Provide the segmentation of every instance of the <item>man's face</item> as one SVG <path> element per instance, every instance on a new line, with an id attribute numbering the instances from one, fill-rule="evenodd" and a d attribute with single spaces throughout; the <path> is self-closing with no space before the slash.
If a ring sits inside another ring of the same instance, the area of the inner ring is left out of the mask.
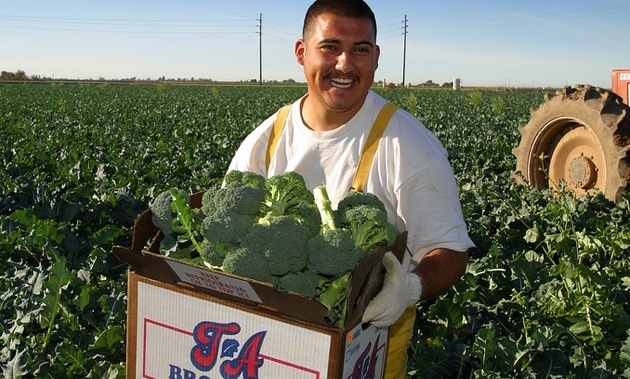
<path id="1" fill-rule="evenodd" d="M 307 101 L 311 102 L 311 106 L 319 107 L 319 111 L 348 112 L 352 115 L 356 114 L 364 102 L 365 97 L 373 82 L 375 73 L 378 63 L 379 49 L 375 42 L 375 31 L 369 19 L 342 18 L 329 14 L 324 14 L 319 16 L 305 33 L 304 39 L 297 41 L 295 48 L 296 57 L 299 63 L 303 65 L 308 86 L 309 95 Z"/>

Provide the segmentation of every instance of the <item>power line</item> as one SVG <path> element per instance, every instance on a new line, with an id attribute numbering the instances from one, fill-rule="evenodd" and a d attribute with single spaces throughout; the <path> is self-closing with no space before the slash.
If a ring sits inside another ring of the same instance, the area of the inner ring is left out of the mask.
<path id="1" fill-rule="evenodd" d="M 157 33 L 180 34 L 229 34 L 252 33 L 251 26 L 252 19 L 215 20 L 211 19 L 182 20 L 162 19 L 119 19 L 85 18 L 41 17 L 0 15 L 0 21 L 4 21 L 2 28 L 12 28 L 42 30 L 51 30 L 77 32 L 137 33 L 153 34 Z"/>
<path id="2" fill-rule="evenodd" d="M 31 26 L 9 25 L 2 25 L 1 28 L 14 28 L 23 29 L 44 30 L 76 32 L 114 33 L 129 34 L 170 34 L 193 35 L 223 35 L 246 34 L 252 34 L 257 33 L 252 31 L 179 31 L 165 30 L 161 31 L 153 30 L 128 30 L 96 29 L 63 28 L 49 27 Z"/>
<path id="3" fill-rule="evenodd" d="M 209 23 L 242 22 L 251 22 L 251 19 L 116 19 L 94 18 L 78 18 L 58 17 L 36 16 L 0 15 L 0 20 L 27 21 L 32 21 L 37 22 L 41 21 L 48 22 L 83 23 L 105 22 L 122 23 L 128 22 L 135 23 L 141 23 L 150 22 L 163 24 L 164 23 L 180 22 L 189 23 Z"/>

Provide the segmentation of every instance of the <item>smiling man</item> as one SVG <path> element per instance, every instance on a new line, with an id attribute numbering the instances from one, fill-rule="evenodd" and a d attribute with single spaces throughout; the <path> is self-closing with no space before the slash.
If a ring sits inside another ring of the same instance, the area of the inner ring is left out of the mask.
<path id="1" fill-rule="evenodd" d="M 468 249 L 474 246 L 468 235 L 460 205 L 457 183 L 443 146 L 423 124 L 404 110 L 398 109 L 371 90 L 380 52 L 376 41 L 377 29 L 374 14 L 368 5 L 360 0 L 317 0 L 309 8 L 305 18 L 302 38 L 295 43 L 295 55 L 298 63 L 303 66 L 308 86 L 307 94 L 264 121 L 244 140 L 232 160 L 229 170 L 251 171 L 269 177 L 291 170 L 302 174 L 310 190 L 323 184 L 327 189 L 334 208 L 349 190 L 360 190 L 375 194 L 385 205 L 390 221 L 401 231 L 408 231 L 407 247 L 410 253 L 401 264 L 390 252 L 385 255 L 384 262 L 387 271 L 382 291 L 369 303 L 362 320 L 378 327 L 390 327 L 385 378 L 404 378 L 406 373 L 407 351 L 411 340 L 418 301 L 435 297 L 447 291 L 465 272 Z M 364 159 L 364 147 L 373 129 L 381 131 L 381 138 L 375 140 L 376 148 L 368 159 Z"/>
<path id="2" fill-rule="evenodd" d="M 298 62 L 303 66 L 308 85 L 308 94 L 302 105 L 302 115 L 306 124 L 313 130 L 321 131 L 332 130 L 346 123 L 359 111 L 374 80 L 375 71 L 378 65 L 379 48 L 376 44 L 376 25 L 371 18 L 357 18 L 351 24 L 347 22 L 347 17 L 335 15 L 334 13 L 325 13 L 325 7 L 320 5 L 317 12 L 311 12 L 306 18 L 303 31 L 303 39 L 296 41 L 295 52 Z"/>

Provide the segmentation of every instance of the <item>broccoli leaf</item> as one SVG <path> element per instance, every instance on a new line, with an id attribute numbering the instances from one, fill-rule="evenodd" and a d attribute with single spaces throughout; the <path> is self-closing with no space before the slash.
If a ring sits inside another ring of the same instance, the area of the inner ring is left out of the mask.
<path id="1" fill-rule="evenodd" d="M 198 242 L 199 235 L 195 225 L 195 213 L 184 196 L 178 191 L 172 188 L 170 191 L 173 201 L 171 203 L 171 208 L 175 214 L 172 225 L 174 233 L 178 234 L 177 241 L 180 243 L 191 242 L 198 253 L 201 253 L 202 249 L 200 242 Z"/>

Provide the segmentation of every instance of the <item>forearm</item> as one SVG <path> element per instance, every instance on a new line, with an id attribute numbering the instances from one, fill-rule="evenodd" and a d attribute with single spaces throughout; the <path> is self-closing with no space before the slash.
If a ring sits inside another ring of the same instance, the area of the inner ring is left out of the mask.
<path id="1" fill-rule="evenodd" d="M 458 252 L 453 250 L 438 248 L 428 253 L 419 263 L 413 272 L 421 277 L 422 283 L 422 293 L 421 300 L 427 300 L 439 296 L 447 291 L 462 277 L 465 272 L 468 255 L 467 252 Z"/>

